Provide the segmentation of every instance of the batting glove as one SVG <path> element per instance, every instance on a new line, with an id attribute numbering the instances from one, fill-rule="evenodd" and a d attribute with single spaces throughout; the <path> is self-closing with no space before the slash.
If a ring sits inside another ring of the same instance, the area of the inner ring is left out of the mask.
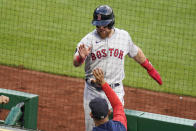
<path id="1" fill-rule="evenodd" d="M 149 75 L 161 85 L 162 85 L 162 80 L 160 75 L 159 74 L 152 65 L 147 58 L 144 63 L 141 64 L 141 66 L 143 66 L 147 71 Z"/>

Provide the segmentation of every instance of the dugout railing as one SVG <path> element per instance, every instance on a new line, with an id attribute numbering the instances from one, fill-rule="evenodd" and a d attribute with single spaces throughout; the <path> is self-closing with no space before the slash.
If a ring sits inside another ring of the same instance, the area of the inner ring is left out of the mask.
<path id="1" fill-rule="evenodd" d="M 127 120 L 128 131 L 196 131 L 196 129 L 194 126 L 194 125 L 196 122 L 196 120 L 193 120 L 176 117 L 164 115 L 157 114 L 145 112 L 140 111 L 132 110 L 125 109 Z"/>
<path id="2" fill-rule="evenodd" d="M 34 94 L 26 93 L 18 91 L 11 90 L 5 89 L 0 89 L 0 95 L 4 95 L 9 97 L 10 99 L 9 103 L 7 104 L 2 104 L 1 103 L 0 108 L 10 110 L 19 103 L 24 102 L 24 106 L 23 119 L 23 127 L 29 129 L 37 129 L 37 122 L 38 104 L 38 95 Z M 1 120 L 1 124 L 4 124 L 5 120 Z"/>

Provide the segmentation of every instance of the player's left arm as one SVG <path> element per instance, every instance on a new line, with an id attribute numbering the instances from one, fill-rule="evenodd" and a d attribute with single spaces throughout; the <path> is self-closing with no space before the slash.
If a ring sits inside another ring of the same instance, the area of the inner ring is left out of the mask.
<path id="1" fill-rule="evenodd" d="M 160 75 L 156 70 L 145 56 L 141 49 L 138 47 L 138 51 L 136 56 L 133 57 L 134 60 L 137 61 L 140 65 L 146 69 L 149 75 L 161 85 L 162 85 L 162 80 Z"/>

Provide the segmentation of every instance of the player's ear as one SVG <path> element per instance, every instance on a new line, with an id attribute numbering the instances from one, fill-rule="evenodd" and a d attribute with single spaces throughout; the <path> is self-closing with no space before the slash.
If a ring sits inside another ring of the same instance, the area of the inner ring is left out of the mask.
<path id="1" fill-rule="evenodd" d="M 90 114 L 91 118 L 93 118 L 93 115 L 91 111 Z"/>
<path id="2" fill-rule="evenodd" d="M 109 116 L 110 116 L 112 112 L 109 108 L 108 115 Z"/>

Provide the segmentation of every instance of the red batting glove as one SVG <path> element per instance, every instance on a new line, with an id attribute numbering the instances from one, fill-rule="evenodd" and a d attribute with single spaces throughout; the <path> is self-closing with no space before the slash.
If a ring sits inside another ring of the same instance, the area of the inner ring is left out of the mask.
<path id="1" fill-rule="evenodd" d="M 159 74 L 152 65 L 147 58 L 144 63 L 141 64 L 141 66 L 143 66 L 147 71 L 149 75 L 161 85 L 162 85 L 162 81 L 160 75 Z"/>

